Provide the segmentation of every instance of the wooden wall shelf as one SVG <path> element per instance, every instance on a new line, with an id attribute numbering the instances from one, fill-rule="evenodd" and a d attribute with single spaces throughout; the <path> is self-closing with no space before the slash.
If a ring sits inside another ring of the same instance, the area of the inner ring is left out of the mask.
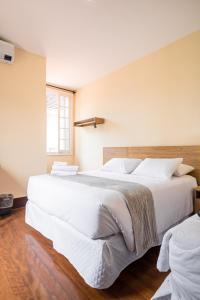
<path id="1" fill-rule="evenodd" d="M 102 124 L 104 123 L 104 119 L 102 118 L 95 117 L 93 118 L 87 119 L 75 122 L 74 121 L 74 126 L 78 127 L 93 126 L 94 126 L 95 129 L 98 126 L 96 125 Z"/>

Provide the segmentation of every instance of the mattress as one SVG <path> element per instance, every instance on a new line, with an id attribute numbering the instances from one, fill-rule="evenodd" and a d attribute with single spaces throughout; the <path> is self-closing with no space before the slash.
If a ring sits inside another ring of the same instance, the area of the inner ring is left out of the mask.
<path id="1" fill-rule="evenodd" d="M 134 238 L 132 232 L 132 224 L 130 215 L 123 197 L 119 193 L 112 190 L 107 190 L 67 181 L 62 178 L 48 175 L 41 175 L 39 176 L 34 176 L 29 179 L 28 190 L 28 200 L 46 213 L 66 222 L 72 227 L 92 239 L 104 238 L 122 232 L 127 246 L 129 250 L 133 248 Z M 187 175 L 180 177 L 173 177 L 172 179 L 163 181 L 145 177 L 141 177 L 128 174 L 122 174 L 99 171 L 84 172 L 84 174 L 93 176 L 110 178 L 132 182 L 136 182 L 147 186 L 151 191 L 153 196 L 157 229 L 158 235 L 170 228 L 173 224 L 177 223 L 192 212 L 192 189 L 196 184 L 196 180 L 191 176 Z"/>

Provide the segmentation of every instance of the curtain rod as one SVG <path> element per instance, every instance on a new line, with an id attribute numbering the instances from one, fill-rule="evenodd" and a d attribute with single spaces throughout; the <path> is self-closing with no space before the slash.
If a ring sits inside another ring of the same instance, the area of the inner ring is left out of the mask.
<path id="1" fill-rule="evenodd" d="M 47 83 L 46 86 L 49 87 L 50 87 L 62 90 L 73 93 L 74 94 L 77 92 L 75 90 L 71 90 L 66 88 L 61 87 L 51 84 Z"/>

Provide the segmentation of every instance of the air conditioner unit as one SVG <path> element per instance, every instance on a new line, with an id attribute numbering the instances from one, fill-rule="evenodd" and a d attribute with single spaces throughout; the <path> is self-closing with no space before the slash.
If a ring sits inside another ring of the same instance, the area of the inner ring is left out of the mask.
<path id="1" fill-rule="evenodd" d="M 15 49 L 14 45 L 11 44 L 7 42 L 0 40 L 0 62 L 4 62 L 10 64 L 14 62 L 14 59 Z"/>

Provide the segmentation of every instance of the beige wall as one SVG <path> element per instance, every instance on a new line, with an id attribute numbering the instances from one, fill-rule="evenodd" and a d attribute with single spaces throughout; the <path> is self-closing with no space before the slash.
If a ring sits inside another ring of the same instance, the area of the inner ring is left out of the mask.
<path id="1" fill-rule="evenodd" d="M 0 193 L 9 192 L 14 193 L 15 197 L 20 197 L 26 195 L 26 190 L 27 180 L 30 175 L 42 173 L 46 171 L 45 126 L 45 66 L 45 59 L 39 56 L 17 49 L 16 56 L 14 64 L 10 65 L 0 63 Z"/>
<path id="2" fill-rule="evenodd" d="M 200 144 L 200 123 L 199 119 L 200 109 L 200 31 L 188 36 L 176 42 L 105 77 L 79 90 L 76 97 L 76 120 L 82 119 L 95 116 L 106 118 L 106 123 L 95 129 L 91 127 L 79 128 L 76 129 L 76 161 L 81 164 L 82 169 L 93 169 L 99 167 L 102 162 L 102 148 L 105 146 L 127 146 L 158 145 L 181 145 Z"/>

